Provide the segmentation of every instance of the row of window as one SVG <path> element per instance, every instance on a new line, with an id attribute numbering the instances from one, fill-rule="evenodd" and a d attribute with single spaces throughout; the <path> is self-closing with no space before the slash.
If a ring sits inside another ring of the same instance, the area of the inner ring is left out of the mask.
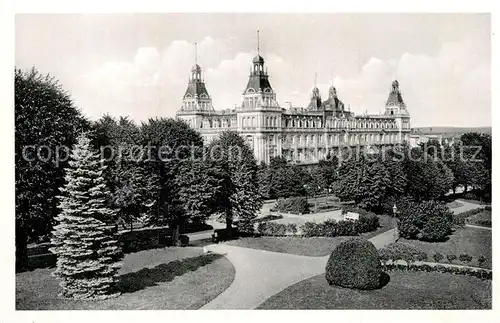
<path id="1" fill-rule="evenodd" d="M 257 127 L 257 118 L 254 116 L 250 117 L 242 117 L 241 120 L 241 124 L 242 128 L 246 128 L 253 127 L 251 128 Z M 278 127 L 279 122 L 280 122 L 279 118 L 275 116 L 276 117 L 265 117 L 263 120 L 263 126 L 266 127 Z"/>
<path id="2" fill-rule="evenodd" d="M 373 142 L 386 143 L 395 142 L 398 138 L 398 134 L 375 134 L 341 134 L 329 135 L 326 137 L 323 135 L 289 135 L 282 137 L 282 144 L 296 144 L 300 145 L 321 144 L 327 143 L 330 144 L 338 144 L 341 142 L 346 143 L 348 142 L 352 144 Z M 269 136 L 271 144 L 275 141 L 274 136 Z"/>
<path id="3" fill-rule="evenodd" d="M 328 128 L 339 128 L 384 129 L 395 129 L 397 125 L 393 122 L 360 122 L 345 120 L 328 120 L 326 124 Z M 284 128 L 321 128 L 324 126 L 322 120 L 306 120 L 284 119 Z M 253 127 L 257 127 L 257 117 L 242 117 L 241 122 L 241 126 L 244 128 Z M 265 117 L 263 127 L 277 127 L 281 121 L 279 117 Z"/>
<path id="4" fill-rule="evenodd" d="M 200 103 L 192 102 L 185 102 L 184 104 L 184 108 L 190 110 L 194 110 L 198 108 L 204 109 L 208 109 L 210 107 L 210 103 L 208 102 L 198 102 Z"/>
<path id="5" fill-rule="evenodd" d="M 201 125 L 200 123 L 200 128 L 230 128 L 234 122 L 233 123 L 231 119 L 204 119 L 202 123 Z"/>

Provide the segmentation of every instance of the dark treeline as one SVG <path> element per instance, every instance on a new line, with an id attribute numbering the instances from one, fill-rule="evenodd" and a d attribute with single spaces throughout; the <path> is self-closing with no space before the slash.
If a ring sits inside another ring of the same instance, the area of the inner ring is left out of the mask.
<path id="1" fill-rule="evenodd" d="M 153 226 L 167 225 L 173 230 L 173 243 L 177 243 L 185 225 L 195 225 L 203 223 L 211 214 L 218 214 L 226 220 L 228 228 L 232 228 L 233 221 L 237 219 L 241 230 L 247 230 L 261 204 L 257 181 L 257 165 L 252 151 L 238 134 L 233 132 L 222 133 L 217 140 L 211 141 L 214 153 L 208 153 L 201 136 L 182 121 L 166 118 L 151 119 L 138 125 L 125 117 L 116 118 L 106 115 L 94 122 L 87 120 L 75 106 L 68 94 L 54 78 L 39 73 L 34 69 L 27 71 L 15 69 L 15 134 L 16 242 L 16 270 L 24 270 L 27 265 L 27 247 L 29 243 L 49 241 L 60 212 L 59 197 L 69 165 L 67 159 L 68 151 L 63 155 L 54 152 L 64 151 L 61 147 L 72 149 L 82 134 L 90 140 L 90 148 L 102 157 L 104 182 L 109 192 L 106 196 L 106 206 L 114 211 L 105 221 L 111 226 L 127 228 L 137 221 Z M 227 158 L 221 154 L 232 149 L 242 154 L 241 158 Z M 136 154 L 138 147 L 148 147 L 150 154 L 144 155 Z"/>

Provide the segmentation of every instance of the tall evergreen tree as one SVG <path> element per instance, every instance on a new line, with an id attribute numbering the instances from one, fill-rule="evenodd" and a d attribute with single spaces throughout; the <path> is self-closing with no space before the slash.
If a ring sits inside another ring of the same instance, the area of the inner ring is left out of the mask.
<path id="1" fill-rule="evenodd" d="M 61 280 L 61 297 L 77 299 L 103 299 L 119 295 L 116 288 L 117 276 L 122 254 L 115 231 L 110 228 L 109 223 L 113 221 L 115 212 L 106 206 L 106 202 L 109 192 L 104 181 L 103 173 L 105 166 L 101 164 L 99 153 L 93 151 L 88 138 L 82 135 L 71 152 L 69 166 L 66 170 L 65 185 L 61 188 L 60 205 L 61 212 L 56 218 L 57 224 L 54 228 L 51 251 L 57 255 L 57 267 L 53 274 Z"/>

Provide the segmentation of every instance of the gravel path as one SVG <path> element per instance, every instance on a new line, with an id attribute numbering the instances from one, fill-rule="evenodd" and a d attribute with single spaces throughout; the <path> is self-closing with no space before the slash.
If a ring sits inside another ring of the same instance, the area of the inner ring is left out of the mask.
<path id="1" fill-rule="evenodd" d="M 231 286 L 216 298 L 200 309 L 254 309 L 268 298 L 293 284 L 316 275 L 323 273 L 329 256 L 321 257 L 311 257 L 265 251 L 220 244 L 206 246 L 209 251 L 222 254 L 231 261 L 236 271 L 235 278 Z M 369 240 L 379 249 L 394 241 L 394 228 Z"/>

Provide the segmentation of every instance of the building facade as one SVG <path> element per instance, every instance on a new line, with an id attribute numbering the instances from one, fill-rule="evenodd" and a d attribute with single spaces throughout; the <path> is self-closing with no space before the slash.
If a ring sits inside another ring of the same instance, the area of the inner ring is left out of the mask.
<path id="1" fill-rule="evenodd" d="M 345 109 L 345 105 L 338 97 L 335 87 L 331 85 L 327 98 L 323 101 L 319 90 L 315 85 L 312 91 L 309 104 L 304 108 L 283 108 L 277 103 L 276 94 L 271 85 L 264 59 L 258 54 L 253 60 L 248 82 L 242 96 L 241 104 L 232 109 L 215 110 L 203 79 L 201 68 L 197 63 L 193 66 L 186 91 L 182 99 L 182 106 L 176 113 L 177 118 L 184 120 L 192 127 L 200 132 L 206 142 L 215 138 L 223 131 L 230 130 L 237 131 L 253 149 L 257 161 L 268 163 L 273 156 L 282 156 L 295 163 L 315 163 L 329 154 L 336 154 L 341 149 L 348 147 L 357 147 L 366 148 L 392 145 L 409 140 L 410 130 L 410 116 L 401 95 L 398 81 L 393 81 L 383 114 L 367 115 L 357 115 Z"/>

